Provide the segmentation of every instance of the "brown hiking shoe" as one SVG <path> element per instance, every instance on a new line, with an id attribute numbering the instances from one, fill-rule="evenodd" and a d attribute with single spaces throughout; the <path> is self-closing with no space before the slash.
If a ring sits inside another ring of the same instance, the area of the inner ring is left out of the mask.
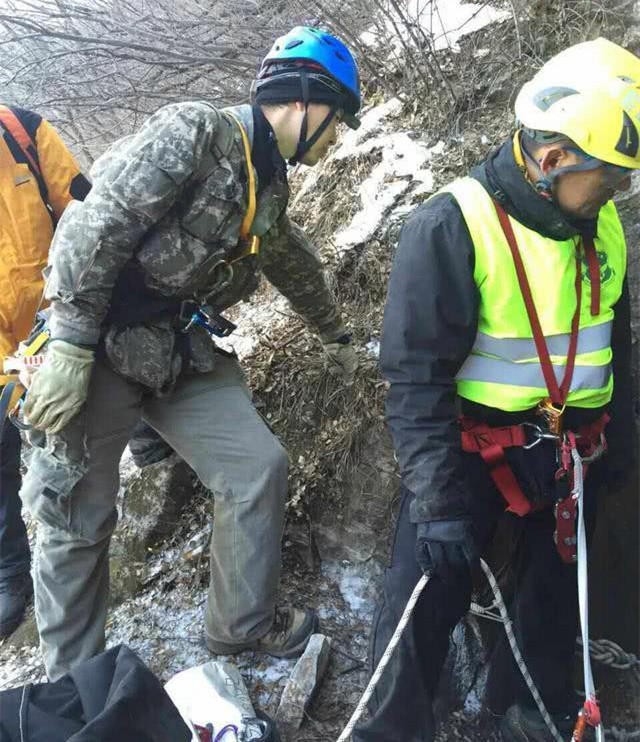
<path id="1" fill-rule="evenodd" d="M 233 654 L 246 650 L 255 650 L 279 658 L 288 658 L 300 655 L 304 650 L 312 634 L 317 631 L 319 623 L 316 612 L 312 609 L 306 610 L 285 606 L 275 608 L 274 620 L 271 628 L 265 635 L 254 641 L 244 644 L 228 644 L 216 641 L 206 635 L 206 644 L 211 653 L 224 655 Z"/>

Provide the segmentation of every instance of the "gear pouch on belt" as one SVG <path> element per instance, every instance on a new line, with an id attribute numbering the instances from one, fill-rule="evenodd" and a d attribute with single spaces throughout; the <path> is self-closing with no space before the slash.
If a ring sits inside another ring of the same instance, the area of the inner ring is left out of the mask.
<path id="1" fill-rule="evenodd" d="M 138 383 L 150 389 L 156 394 L 166 393 L 172 389 L 182 368 L 183 359 L 178 346 L 176 333 L 170 321 L 122 327 L 110 326 L 102 340 L 103 352 L 112 369 L 128 380 Z"/>

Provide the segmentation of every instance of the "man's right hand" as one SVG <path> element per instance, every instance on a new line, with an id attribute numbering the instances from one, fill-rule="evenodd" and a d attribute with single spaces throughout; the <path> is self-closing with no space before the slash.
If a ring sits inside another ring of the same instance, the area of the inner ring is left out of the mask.
<path id="1" fill-rule="evenodd" d="M 466 519 L 456 519 L 422 522 L 417 524 L 416 557 L 417 561 L 424 573 L 433 576 L 438 576 L 445 583 L 454 581 L 462 572 L 467 571 L 474 565 L 478 558 L 477 550 L 473 536 L 470 521 Z"/>
<path id="2" fill-rule="evenodd" d="M 56 433 L 63 429 L 73 417 L 77 415 L 87 398 L 90 378 L 95 355 L 94 350 L 79 347 L 62 340 L 54 340 L 49 343 L 45 363 L 33 376 L 24 407 L 24 417 L 34 428 L 51 433 Z"/>

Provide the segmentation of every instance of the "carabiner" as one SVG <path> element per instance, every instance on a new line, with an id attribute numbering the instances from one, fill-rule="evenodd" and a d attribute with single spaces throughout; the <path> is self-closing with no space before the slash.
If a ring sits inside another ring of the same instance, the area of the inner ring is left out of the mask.
<path id="1" fill-rule="evenodd" d="M 531 443 L 522 445 L 522 448 L 528 450 L 533 448 L 538 445 L 544 440 L 551 440 L 558 441 L 561 437 L 555 433 L 546 432 L 537 424 L 529 422 L 523 422 L 521 426 L 532 428 L 533 430 L 532 434 L 534 439 Z"/>
<path id="2" fill-rule="evenodd" d="M 228 732 L 232 732 L 236 741 L 238 738 L 238 727 L 232 724 L 228 724 L 221 729 L 214 738 L 213 742 L 220 742 L 225 737 Z"/>

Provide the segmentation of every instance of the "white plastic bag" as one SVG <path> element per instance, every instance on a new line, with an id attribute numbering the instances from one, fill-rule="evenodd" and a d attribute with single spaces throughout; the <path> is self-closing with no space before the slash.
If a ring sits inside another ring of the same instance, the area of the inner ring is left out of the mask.
<path id="1" fill-rule="evenodd" d="M 168 681 L 164 687 L 192 732 L 192 742 L 249 742 L 262 739 L 266 728 L 265 723 L 257 719 L 244 682 L 238 670 L 233 664 L 219 661 L 211 661 L 205 664 L 180 672 Z"/>

